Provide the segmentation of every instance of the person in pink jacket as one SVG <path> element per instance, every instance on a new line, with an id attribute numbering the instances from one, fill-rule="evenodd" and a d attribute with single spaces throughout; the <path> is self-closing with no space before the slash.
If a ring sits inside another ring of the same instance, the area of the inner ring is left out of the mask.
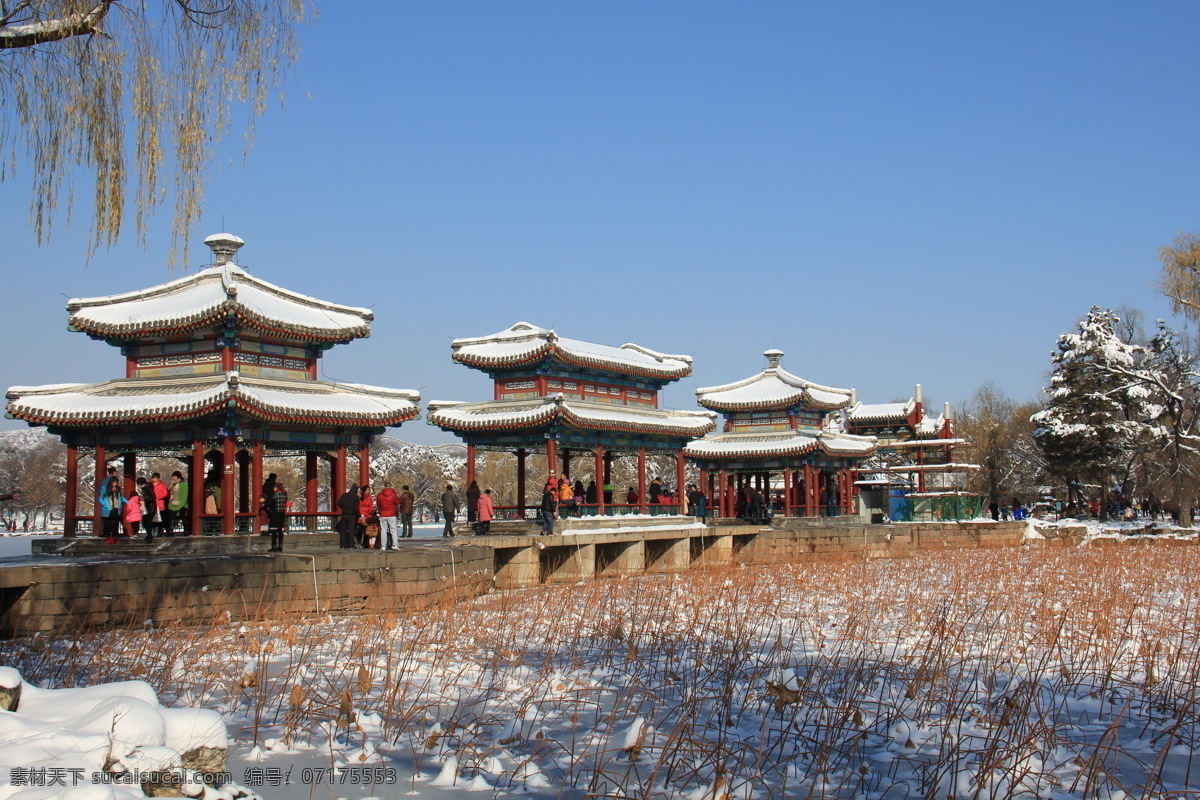
<path id="1" fill-rule="evenodd" d="M 478 525 L 476 532 L 477 535 L 488 535 L 490 527 L 490 522 L 494 516 L 494 506 L 491 494 L 491 489 L 489 488 L 479 497 L 477 509 Z"/>
<path id="2" fill-rule="evenodd" d="M 137 490 L 135 489 L 129 493 L 124 509 L 124 520 L 128 529 L 128 535 L 136 538 L 139 534 L 140 524 L 143 518 L 143 512 L 142 499 Z"/>

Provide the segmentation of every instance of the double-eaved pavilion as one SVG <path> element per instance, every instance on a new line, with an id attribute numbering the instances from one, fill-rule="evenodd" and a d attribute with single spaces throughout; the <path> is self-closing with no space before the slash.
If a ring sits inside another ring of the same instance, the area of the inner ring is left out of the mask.
<path id="1" fill-rule="evenodd" d="M 233 262 L 243 240 L 228 233 L 207 237 L 215 264 L 192 275 L 141 291 L 68 301 L 69 327 L 120 348 L 125 360 L 125 377 L 94 384 L 62 384 L 8 389 L 7 416 L 47 427 L 67 445 L 65 536 L 81 533 L 87 521 L 99 532 L 99 504 L 90 514 L 78 515 L 80 456 L 94 455 L 96 481 L 104 477 L 110 461 L 121 459 L 127 494 L 134 486 L 139 455 L 175 457 L 185 464 L 190 493 L 186 532 L 217 531 L 227 534 L 257 529 L 256 497 L 263 480 L 263 456 L 306 456 L 305 512 L 310 530 L 331 511 L 318 509 L 318 461 L 330 461 L 329 499 L 344 493 L 349 454 L 357 454 L 360 484 L 369 478 L 369 443 L 388 426 L 396 426 L 418 414 L 417 392 L 317 380 L 319 360 L 328 348 L 370 335 L 371 310 L 339 305 L 290 292 L 259 279 Z M 206 476 L 220 488 L 221 504 L 216 515 L 203 515 Z"/>
<path id="2" fill-rule="evenodd" d="M 454 340 L 452 360 L 487 373 L 494 381 L 494 399 L 483 402 L 429 402 L 427 421 L 467 442 L 467 482 L 475 481 L 476 453 L 481 450 L 516 454 L 517 494 L 513 515 L 522 518 L 532 509 L 526 502 L 526 458 L 531 454 L 545 455 L 549 474 L 570 474 L 576 456 L 589 456 L 599 489 L 612 484 L 612 460 L 636 455 L 639 499 L 636 505 L 607 501 L 602 490 L 584 513 L 609 514 L 647 511 L 647 453 L 674 456 L 676 490 L 684 484 L 683 445 L 715 428 L 715 416 L 711 412 L 666 410 L 659 407 L 659 392 L 665 385 L 691 374 L 691 357 L 663 354 L 629 343 L 614 347 L 561 337 L 551 330 L 521 322 L 490 336 Z"/>
<path id="3" fill-rule="evenodd" d="M 852 513 L 854 506 L 854 478 L 857 465 L 876 451 L 874 437 L 849 435 L 826 423 L 830 413 L 851 405 L 853 391 L 817 385 L 789 373 L 779 365 L 784 353 L 773 349 L 765 352 L 769 367 L 754 376 L 730 384 L 697 390 L 697 403 L 724 415 L 724 430 L 689 444 L 684 453 L 701 468 L 701 486 L 713 503 L 719 518 L 741 515 L 743 494 L 753 487 L 778 506 L 785 516 L 812 516 L 824 513 L 831 504 L 842 514 Z M 777 477 L 781 477 L 781 491 L 775 491 Z"/>
<path id="4" fill-rule="evenodd" d="M 912 397 L 902 402 L 875 404 L 855 403 L 845 414 L 851 432 L 876 437 L 879 443 L 877 453 L 864 466 L 861 486 L 874 492 L 887 492 L 888 497 L 879 496 L 873 502 L 894 521 L 972 519 L 982 512 L 982 496 L 966 490 L 967 473 L 980 469 L 979 465 L 956 461 L 954 449 L 969 443 L 956 435 L 950 404 L 946 403 L 942 414 L 935 418 L 926 413 L 922 389 L 918 383 Z"/>

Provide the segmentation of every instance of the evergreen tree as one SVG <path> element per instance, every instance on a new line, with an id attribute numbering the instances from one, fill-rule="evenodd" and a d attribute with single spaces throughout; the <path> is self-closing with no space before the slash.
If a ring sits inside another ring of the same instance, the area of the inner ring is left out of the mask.
<path id="1" fill-rule="evenodd" d="M 1117 332 L 1120 320 L 1114 312 L 1093 307 L 1073 332 L 1061 335 L 1054 355 L 1048 406 L 1030 418 L 1037 426 L 1033 434 L 1044 455 L 1048 469 L 1068 486 L 1069 502 L 1086 502 L 1085 486 L 1098 483 L 1102 514 L 1107 512 L 1109 490 L 1117 480 L 1125 490 L 1139 446 L 1150 436 L 1148 402 L 1151 393 L 1143 382 L 1127 374 L 1141 368 L 1145 355 L 1144 347 L 1124 341 Z"/>

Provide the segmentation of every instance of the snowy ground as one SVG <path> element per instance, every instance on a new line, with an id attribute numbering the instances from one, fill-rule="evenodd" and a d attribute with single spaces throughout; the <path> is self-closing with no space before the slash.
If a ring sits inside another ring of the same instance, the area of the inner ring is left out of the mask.
<path id="1" fill-rule="evenodd" d="M 50 688 L 142 677 L 168 706 L 201 706 L 221 711 L 230 729 L 233 777 L 268 800 L 387 797 L 681 798 L 865 797 L 1195 798 L 1200 775 L 1200 547 L 1093 542 L 1082 546 L 927 554 L 895 561 L 832 563 L 707 571 L 503 593 L 419 614 L 341 619 L 288 618 L 202 628 L 126 631 L 5 643 L 3 661 Z"/>

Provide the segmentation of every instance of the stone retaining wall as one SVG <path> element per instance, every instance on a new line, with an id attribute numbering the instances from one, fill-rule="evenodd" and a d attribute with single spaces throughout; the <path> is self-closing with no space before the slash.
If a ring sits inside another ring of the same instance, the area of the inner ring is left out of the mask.
<path id="1" fill-rule="evenodd" d="M 222 618 L 248 619 L 270 614 L 301 613 L 355 614 L 370 611 L 410 610 L 473 596 L 491 591 L 493 554 L 489 547 L 471 546 L 451 548 L 414 546 L 395 553 L 357 551 L 307 554 L 155 557 L 134 555 L 127 559 L 23 565 L 0 568 L 0 632 L 8 636 L 38 633 L 63 633 L 91 628 L 145 624 L 200 623 Z"/>
<path id="2" fill-rule="evenodd" d="M 615 525 L 572 526 L 567 534 L 545 537 L 530 534 L 536 527 L 514 528 L 503 535 L 408 543 L 395 552 L 329 550 L 326 538 L 288 537 L 288 552 L 280 555 L 254 553 L 262 543 L 255 537 L 182 537 L 156 549 L 108 546 L 95 542 L 61 551 L 63 539 L 40 542 L 42 552 L 61 553 L 34 564 L 0 568 L 0 634 L 64 633 L 107 626 L 206 622 L 217 619 L 247 619 L 274 614 L 303 613 L 353 614 L 417 609 L 501 589 L 740 564 L 759 565 L 827 558 L 888 558 L 941 549 L 1015 547 L 1021 545 L 1025 523 L 927 523 L 885 526 L 826 525 L 780 529 L 746 525 L 694 526 L 689 519 L 655 519 L 636 530 Z M 78 550 L 96 555 L 73 557 Z"/>

